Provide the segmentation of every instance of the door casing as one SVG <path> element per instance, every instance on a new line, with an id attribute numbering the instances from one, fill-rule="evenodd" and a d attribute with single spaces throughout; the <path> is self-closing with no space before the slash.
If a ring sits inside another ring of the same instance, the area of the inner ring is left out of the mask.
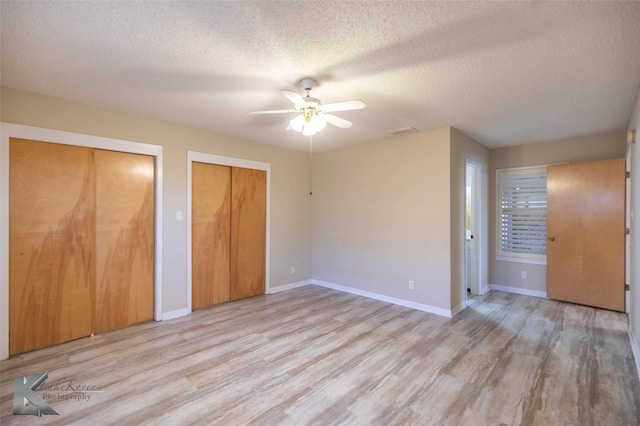
<path id="1" fill-rule="evenodd" d="M 8 231 L 9 221 L 9 138 L 15 138 L 45 141 L 62 144 L 149 155 L 155 157 L 155 206 L 154 285 L 154 320 L 158 321 L 162 320 L 162 208 L 163 181 L 162 177 L 163 153 L 162 146 L 83 134 L 4 122 L 0 122 L 0 359 L 6 359 L 9 355 L 9 282 L 8 271 L 9 235 Z"/>
<path id="2" fill-rule="evenodd" d="M 465 268 L 464 293 L 467 293 L 466 289 L 469 281 L 471 294 L 476 295 L 480 295 L 481 291 L 480 286 L 481 268 L 480 255 L 481 241 L 482 237 L 481 230 L 481 218 L 480 214 L 481 210 L 481 164 L 466 159 L 465 168 L 465 224 L 467 215 L 469 215 L 472 234 L 473 238 L 470 242 L 466 240 L 466 228 L 464 235 L 465 240 L 463 243 L 465 255 Z M 467 244 L 470 244 L 470 250 L 467 252 Z M 467 187 L 469 191 L 467 194 Z M 469 198 L 467 203 L 467 197 Z M 468 280 L 468 277 L 472 278 Z"/>
<path id="3" fill-rule="evenodd" d="M 192 313 L 192 255 L 192 196 L 192 163 L 197 162 L 260 170 L 266 171 L 266 232 L 265 239 L 266 243 L 265 252 L 265 294 L 270 294 L 270 195 L 271 165 L 268 163 L 211 154 L 193 151 L 187 151 L 187 211 L 186 215 L 187 227 L 187 300 L 188 305 L 187 311 Z"/>

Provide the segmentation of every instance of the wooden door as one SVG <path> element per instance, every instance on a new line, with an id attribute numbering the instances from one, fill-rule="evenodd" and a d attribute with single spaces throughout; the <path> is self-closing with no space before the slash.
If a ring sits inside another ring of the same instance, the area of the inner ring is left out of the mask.
<path id="1" fill-rule="evenodd" d="M 192 167 L 192 308 L 196 309 L 218 303 L 229 301 L 230 273 L 230 241 L 231 211 L 231 167 L 210 164 L 193 162 Z"/>
<path id="2" fill-rule="evenodd" d="M 231 238 L 231 276 L 230 299 L 235 300 L 264 293 L 265 289 L 266 224 L 266 171 L 233 167 L 232 172 Z"/>
<path id="3" fill-rule="evenodd" d="M 48 346 L 92 334 L 92 290 L 95 278 L 93 248 L 95 244 L 94 201 L 94 175 L 92 169 L 92 150 L 88 148 L 16 139 L 10 139 L 9 204 L 9 353 L 14 354 Z"/>
<path id="4" fill-rule="evenodd" d="M 94 331 L 99 332 L 153 319 L 154 283 L 154 160 L 152 156 L 95 149 L 94 153 L 96 182 L 96 280 L 95 290 Z"/>
<path id="5" fill-rule="evenodd" d="M 548 207 L 547 220 L 547 294 L 550 298 L 624 312 L 624 239 L 625 171 L 624 158 L 599 161 L 553 166 L 548 167 L 547 178 Z"/>

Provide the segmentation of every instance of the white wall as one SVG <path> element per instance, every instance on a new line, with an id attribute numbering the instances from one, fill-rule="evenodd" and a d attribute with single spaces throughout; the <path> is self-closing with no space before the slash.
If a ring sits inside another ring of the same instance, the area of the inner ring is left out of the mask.
<path id="1" fill-rule="evenodd" d="M 638 146 L 640 143 L 639 137 L 640 131 L 640 89 L 636 98 L 634 111 L 629 122 L 629 129 L 636 129 L 636 143 L 629 145 L 631 163 L 628 168 L 631 170 L 631 177 L 630 181 L 631 189 L 631 221 L 630 225 L 631 233 L 630 237 L 631 241 L 630 266 L 630 305 L 629 309 L 630 313 L 630 335 L 637 368 L 640 375 L 640 351 L 637 344 L 640 340 L 640 228 L 640 222 L 638 217 L 640 214 L 640 150 Z"/>
<path id="2" fill-rule="evenodd" d="M 546 294 L 546 265 L 538 265 L 518 262 L 500 261 L 496 260 L 496 222 L 495 218 L 496 210 L 496 169 L 516 167 L 532 166 L 616 158 L 624 158 L 626 149 L 626 132 L 621 131 L 607 134 L 552 141 L 494 149 L 490 151 L 491 170 L 490 175 L 491 180 L 490 191 L 490 215 L 492 219 L 490 223 L 490 284 L 528 290 L 539 293 Z M 527 271 L 527 279 L 521 279 L 521 271 Z"/>
<path id="3" fill-rule="evenodd" d="M 450 128 L 434 130 L 398 136 L 380 141 L 314 154 L 312 167 L 313 171 L 312 221 L 313 225 L 313 276 L 315 280 L 446 310 L 451 310 L 450 207 Z M 408 280 L 415 281 L 415 290 L 408 289 Z"/>
<path id="4" fill-rule="evenodd" d="M 488 204 L 489 194 L 489 149 L 468 137 L 456 129 L 452 128 L 451 133 L 451 265 L 451 303 L 452 309 L 457 310 L 463 307 L 466 296 L 465 269 L 465 229 L 466 163 L 469 159 L 480 166 L 480 178 L 481 188 L 479 213 L 480 217 L 480 228 L 475 232 L 474 239 L 478 245 L 480 254 L 479 269 L 479 289 L 488 289 L 489 269 L 489 208 Z"/>

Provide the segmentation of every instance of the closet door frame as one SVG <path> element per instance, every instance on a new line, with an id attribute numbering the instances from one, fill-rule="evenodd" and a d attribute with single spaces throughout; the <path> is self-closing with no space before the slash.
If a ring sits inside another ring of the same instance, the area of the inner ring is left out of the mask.
<path id="1" fill-rule="evenodd" d="M 154 193 L 155 197 L 154 286 L 154 321 L 162 321 L 162 188 L 162 159 L 163 151 L 162 146 L 83 134 L 36 127 L 4 122 L 0 122 L 0 359 L 8 359 L 9 351 L 9 261 L 8 257 L 9 249 L 9 142 L 11 138 L 15 138 L 101 149 L 129 153 L 149 155 L 155 157 L 155 170 Z"/>
<path id="2" fill-rule="evenodd" d="M 192 212 L 192 163 L 196 162 L 258 170 L 262 170 L 266 172 L 266 210 L 265 261 L 265 294 L 270 294 L 270 167 L 270 163 L 261 162 L 232 157 L 223 156 L 193 151 L 187 151 L 187 211 L 186 215 L 187 227 L 187 289 L 188 313 L 192 312 L 192 222 L 191 218 Z"/>

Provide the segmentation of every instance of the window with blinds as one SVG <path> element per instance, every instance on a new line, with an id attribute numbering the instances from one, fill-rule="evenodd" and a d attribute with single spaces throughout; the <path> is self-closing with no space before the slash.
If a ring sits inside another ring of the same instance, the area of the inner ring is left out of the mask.
<path id="1" fill-rule="evenodd" d="M 546 263 L 546 224 L 547 202 L 546 182 L 547 178 L 545 165 L 540 167 L 533 167 L 497 170 L 498 232 L 498 260 L 505 260 L 535 263 Z"/>

